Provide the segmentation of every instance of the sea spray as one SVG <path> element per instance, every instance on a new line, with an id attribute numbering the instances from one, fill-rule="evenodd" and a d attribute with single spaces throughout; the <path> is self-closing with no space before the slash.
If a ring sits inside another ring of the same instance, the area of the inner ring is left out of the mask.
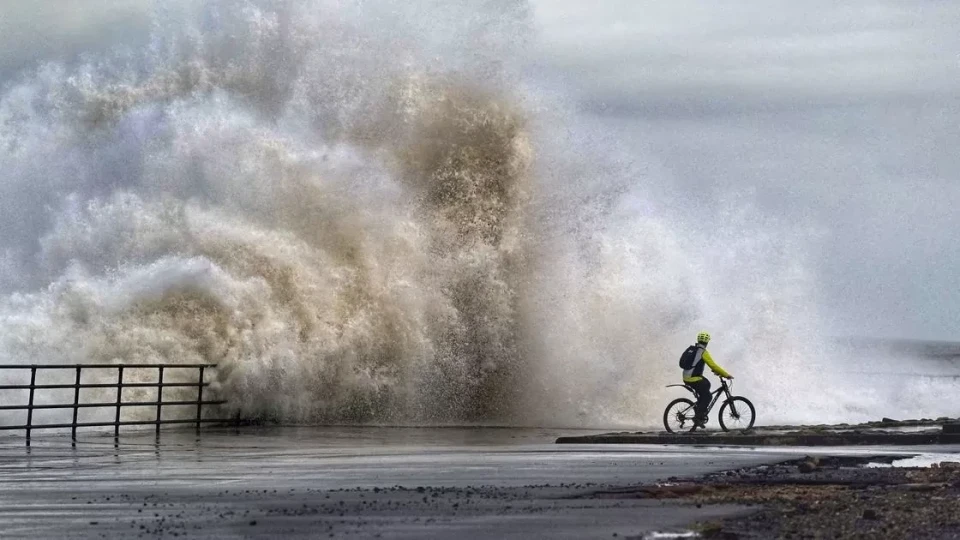
<path id="1" fill-rule="evenodd" d="M 643 183 L 657 169 L 623 166 L 614 141 L 584 141 L 567 105 L 524 81 L 525 46 L 534 31 L 524 2 L 343 3 L 267 0 L 238 2 L 188 1 L 158 3 L 149 14 L 151 33 L 136 44 L 108 43 L 67 60 L 40 64 L 5 81 L 0 96 L 0 358 L 4 363 L 157 362 L 218 364 L 212 390 L 229 403 L 218 413 L 257 421 L 317 423 L 505 423 L 519 425 L 655 426 L 678 376 L 675 357 L 701 327 L 715 333 L 715 357 L 738 377 L 737 389 L 756 401 L 760 420 L 857 417 L 886 402 L 887 394 L 854 394 L 852 382 L 824 374 L 835 367 L 813 299 L 817 279 L 804 269 L 810 231 L 753 221 L 750 200 L 710 201 L 731 209 L 724 223 L 702 224 L 693 213 L 659 207 Z M 91 390 L 84 401 L 110 399 Z"/>
<path id="2" fill-rule="evenodd" d="M 524 254 L 522 234 L 530 157 L 523 116 L 495 81 L 481 82 L 464 74 L 425 72 L 422 65 L 395 68 L 383 60 L 364 65 L 376 52 L 349 23 L 320 3 L 206 4 L 195 26 L 179 27 L 158 13 L 151 47 L 142 54 L 123 52 L 71 66 L 45 65 L 6 92 L 1 110 L 13 129 L 3 158 L 13 172 L 7 190 L 34 186 L 25 206 L 35 205 L 30 232 L 9 241 L 5 261 L 23 275 L 7 277 L 12 294 L 4 303 L 3 357 L 9 362 L 217 362 L 215 390 L 232 402 L 227 408 L 249 419 L 303 422 L 398 422 L 509 421 L 521 353 L 518 302 Z"/>

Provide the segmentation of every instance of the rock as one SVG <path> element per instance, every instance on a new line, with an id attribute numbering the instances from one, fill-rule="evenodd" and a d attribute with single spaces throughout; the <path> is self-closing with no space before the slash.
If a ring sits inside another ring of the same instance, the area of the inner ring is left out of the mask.
<path id="1" fill-rule="evenodd" d="M 872 520 L 876 520 L 880 519 L 879 513 L 872 509 L 865 509 L 862 514 L 863 519 Z"/>
<path id="2" fill-rule="evenodd" d="M 881 420 L 881 424 L 897 423 L 899 421 L 897 420 L 886 417 L 883 417 Z"/>
<path id="3" fill-rule="evenodd" d="M 940 469 L 960 469 L 960 462 L 954 461 L 943 461 L 938 464 Z"/>
<path id="4" fill-rule="evenodd" d="M 815 471 L 819 468 L 819 459 L 814 457 L 808 456 L 798 465 L 799 472 L 804 473 L 811 473 Z"/>

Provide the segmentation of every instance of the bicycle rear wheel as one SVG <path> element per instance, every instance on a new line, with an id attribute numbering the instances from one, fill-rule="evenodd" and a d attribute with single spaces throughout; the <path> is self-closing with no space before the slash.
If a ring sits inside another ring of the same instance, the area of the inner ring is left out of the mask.
<path id="1" fill-rule="evenodd" d="M 731 398 L 724 402 L 719 412 L 719 421 L 721 428 L 725 431 L 746 431 L 753 427 L 755 420 L 755 410 L 754 405 L 746 398 L 738 396 Z"/>
<path id="2" fill-rule="evenodd" d="M 695 411 L 694 404 L 691 400 L 684 398 L 679 398 L 669 403 L 664 412 L 663 421 L 665 429 L 670 433 L 676 433 L 690 430 L 695 427 L 694 421 Z"/>

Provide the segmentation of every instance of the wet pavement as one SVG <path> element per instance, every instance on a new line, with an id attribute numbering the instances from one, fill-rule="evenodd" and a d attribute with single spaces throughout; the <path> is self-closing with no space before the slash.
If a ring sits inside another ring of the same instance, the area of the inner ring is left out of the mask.
<path id="1" fill-rule="evenodd" d="M 804 448 L 721 448 L 624 445 L 553 445 L 559 433 L 551 430 L 468 428 L 245 428 L 241 431 L 172 432 L 165 432 L 157 443 L 152 436 L 122 436 L 116 444 L 112 437 L 85 436 L 74 447 L 66 437 L 37 438 L 28 449 L 21 438 L 0 439 L 0 535 L 4 538 L 108 538 L 117 537 L 266 538 L 284 537 L 383 538 L 591 538 L 638 537 L 655 530 L 680 530 L 688 523 L 745 511 L 730 505 L 695 507 L 664 501 L 603 499 L 584 495 L 600 490 L 796 458 L 812 451 Z M 918 449 L 860 448 L 849 449 L 817 448 L 819 453 L 916 455 Z"/>

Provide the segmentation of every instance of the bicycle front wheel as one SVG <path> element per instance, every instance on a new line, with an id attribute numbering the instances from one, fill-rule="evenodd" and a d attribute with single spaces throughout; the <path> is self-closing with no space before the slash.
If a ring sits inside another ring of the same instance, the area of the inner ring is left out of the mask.
<path id="1" fill-rule="evenodd" d="M 678 398 L 670 403 L 665 409 L 663 419 L 665 429 L 670 433 L 676 433 L 689 430 L 695 427 L 694 421 L 695 411 L 694 404 L 691 400 L 684 398 Z"/>
<path id="2" fill-rule="evenodd" d="M 719 421 L 721 428 L 725 431 L 746 431 L 753 427 L 755 420 L 755 410 L 754 405 L 746 398 L 738 396 L 729 399 L 723 404 L 719 412 Z"/>

